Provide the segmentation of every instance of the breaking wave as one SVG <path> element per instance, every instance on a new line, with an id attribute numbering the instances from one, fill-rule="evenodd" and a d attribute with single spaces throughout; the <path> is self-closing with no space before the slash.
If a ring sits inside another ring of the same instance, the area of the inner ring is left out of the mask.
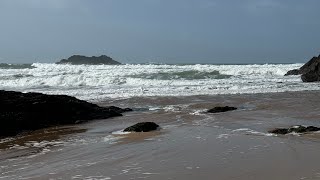
<path id="1" fill-rule="evenodd" d="M 14 64 L 0 63 L 0 69 L 28 69 L 35 68 L 31 65 L 33 64 Z"/>
<path id="2" fill-rule="evenodd" d="M 88 100 L 97 100 L 103 98 L 126 98 L 136 96 L 178 96 L 201 95 L 229 94 L 246 93 L 259 93 L 312 90 L 320 90 L 320 87 L 313 83 L 302 83 L 301 79 L 297 76 L 283 76 L 289 70 L 298 68 L 303 64 L 275 64 L 253 65 L 160 65 L 153 64 L 99 65 L 63 65 L 39 63 L 35 63 L 31 65 L 23 65 L 11 66 L 17 68 L 0 68 L 0 89 L 22 91 L 26 92 L 33 91 L 51 94 L 65 94 L 75 96 L 81 99 Z"/>
<path id="3" fill-rule="evenodd" d="M 208 79 L 225 79 L 231 77 L 231 75 L 221 74 L 216 70 L 210 71 L 208 72 L 196 70 L 186 70 L 188 71 L 174 72 L 176 71 L 168 72 L 150 73 L 151 74 L 145 73 L 144 73 L 136 75 L 130 76 L 134 78 L 148 79 L 167 80 L 176 80 L 180 79 L 185 80 L 189 80 Z"/>

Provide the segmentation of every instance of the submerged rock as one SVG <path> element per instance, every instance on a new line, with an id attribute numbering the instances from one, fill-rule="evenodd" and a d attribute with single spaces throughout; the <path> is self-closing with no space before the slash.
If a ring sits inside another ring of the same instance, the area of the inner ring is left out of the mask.
<path id="1" fill-rule="evenodd" d="M 320 54 L 318 57 L 314 57 L 305 64 L 299 69 L 296 69 L 288 71 L 285 75 L 285 76 L 290 75 L 300 75 L 301 73 L 301 78 L 303 82 L 311 82 L 320 81 Z"/>
<path id="2" fill-rule="evenodd" d="M 128 109 L 122 109 L 114 106 L 108 107 L 100 107 L 94 104 L 83 101 L 76 98 L 64 95 L 47 95 L 39 93 L 25 93 L 10 91 L 6 91 L 0 90 L 0 137 L 13 136 L 25 131 L 35 130 L 52 126 L 74 124 L 96 119 L 103 119 L 122 115 L 121 113 L 130 110 Z"/>
<path id="3" fill-rule="evenodd" d="M 112 58 L 105 55 L 102 55 L 97 57 L 95 56 L 89 57 L 78 55 L 73 55 L 67 59 L 63 59 L 55 64 L 68 64 L 79 65 L 83 64 L 92 65 L 98 65 L 102 64 L 109 65 L 116 65 L 121 64 L 121 63 L 114 60 Z"/>
<path id="4" fill-rule="evenodd" d="M 278 134 L 284 134 L 282 135 L 287 134 L 289 133 L 288 130 L 289 129 L 282 128 L 278 128 L 268 131 L 269 133 Z"/>
<path id="5" fill-rule="evenodd" d="M 270 133 L 277 134 L 281 134 L 285 135 L 283 134 L 294 133 L 306 133 L 311 132 L 320 131 L 320 128 L 313 126 L 308 126 L 296 125 L 298 126 L 294 126 L 289 128 L 278 128 L 268 131 Z"/>
<path id="6" fill-rule="evenodd" d="M 206 112 L 211 113 L 215 113 L 224 112 L 236 110 L 238 108 L 234 107 L 225 106 L 223 107 L 215 107 L 211 109 L 210 109 Z"/>
<path id="7" fill-rule="evenodd" d="M 111 106 L 107 107 L 107 108 L 118 113 L 121 113 L 133 111 L 131 108 L 121 108 L 113 106 Z"/>
<path id="8" fill-rule="evenodd" d="M 124 132 L 147 132 L 157 130 L 159 127 L 160 126 L 153 122 L 142 122 L 138 123 L 125 129 L 124 128 Z"/>

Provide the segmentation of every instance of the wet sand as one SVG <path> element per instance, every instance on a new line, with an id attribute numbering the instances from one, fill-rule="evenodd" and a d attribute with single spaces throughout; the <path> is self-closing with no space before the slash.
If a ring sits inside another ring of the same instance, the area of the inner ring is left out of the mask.
<path id="1" fill-rule="evenodd" d="M 99 120 L 75 126 L 52 128 L 38 131 L 18 137 L 0 140 L 0 179 L 127 179 L 150 179 L 154 180 L 171 179 L 190 179 L 253 180 L 260 179 L 264 180 L 320 179 L 320 172 L 318 152 L 320 148 L 320 132 L 302 135 L 292 134 L 275 136 L 266 132 L 270 129 L 280 127 L 287 127 L 298 124 L 320 126 L 320 91 L 302 92 L 259 94 L 180 97 L 153 97 L 135 98 L 98 102 L 103 106 L 113 105 L 123 107 L 130 107 L 136 110 L 123 116 L 104 120 Z M 120 134 L 121 130 L 137 122 L 152 121 L 157 123 L 162 127 L 160 131 L 142 133 Z M 203 113 L 205 110 L 220 105 L 225 105 L 239 107 L 236 111 L 214 114 Z"/>

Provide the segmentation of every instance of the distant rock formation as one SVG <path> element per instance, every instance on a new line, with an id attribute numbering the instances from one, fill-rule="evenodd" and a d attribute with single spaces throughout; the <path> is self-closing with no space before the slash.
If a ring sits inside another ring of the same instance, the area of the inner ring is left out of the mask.
<path id="1" fill-rule="evenodd" d="M 155 124 L 157 123 L 151 122 L 142 122 L 138 123 L 125 129 L 124 132 L 147 132 L 151 131 L 156 130 L 159 128 L 159 125 Z"/>
<path id="2" fill-rule="evenodd" d="M 105 55 L 103 55 L 96 57 L 97 56 L 88 57 L 80 55 L 73 55 L 67 59 L 63 59 L 55 64 L 65 64 L 80 65 L 84 64 L 89 65 L 102 65 L 100 64 L 109 65 L 117 65 L 121 64 L 121 63 L 114 60 L 112 58 Z"/>
<path id="3" fill-rule="evenodd" d="M 235 107 L 223 106 L 225 107 L 215 107 L 211 109 L 208 110 L 207 113 L 217 113 L 231 111 L 238 109 Z"/>
<path id="4" fill-rule="evenodd" d="M 97 105 L 80 100 L 74 97 L 63 95 L 47 95 L 39 93 L 25 93 L 10 91 L 6 91 L 0 90 L 0 138 L 2 137 L 13 136 L 25 131 L 30 131 L 53 126 L 75 124 L 96 119 L 104 119 L 117 116 L 121 116 L 123 112 L 130 111 L 132 109 L 122 109 L 114 106 L 108 107 L 100 107 Z"/>
<path id="5" fill-rule="evenodd" d="M 318 57 L 314 57 L 301 67 L 301 68 L 288 71 L 285 75 L 285 76 L 290 75 L 300 75 L 301 73 L 301 78 L 303 82 L 311 82 L 320 81 L 320 54 Z"/>

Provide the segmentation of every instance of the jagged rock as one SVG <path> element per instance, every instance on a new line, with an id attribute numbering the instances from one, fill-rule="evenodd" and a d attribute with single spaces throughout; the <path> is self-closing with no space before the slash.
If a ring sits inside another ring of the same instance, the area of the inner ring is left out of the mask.
<path id="1" fill-rule="evenodd" d="M 301 78 L 303 82 L 313 82 L 320 81 L 320 73 L 319 64 L 317 64 L 317 66 L 313 69 L 306 73 L 301 75 Z"/>
<path id="2" fill-rule="evenodd" d="M 111 117 L 120 116 L 122 112 L 128 111 L 130 109 L 123 109 L 115 107 L 100 107 L 94 104 L 83 101 L 76 98 L 64 95 L 47 95 L 39 93 L 25 93 L 10 91 L 6 91 L 0 90 L 0 137 L 13 136 L 25 131 L 35 130 L 52 126 L 64 125 L 69 124 L 74 124 L 96 119 L 103 119 Z"/>
<path id="3" fill-rule="evenodd" d="M 298 126 L 293 126 L 289 128 L 278 128 L 268 131 L 270 133 L 277 134 L 281 134 L 285 135 L 283 134 L 294 133 L 305 133 L 317 131 L 320 131 L 320 128 L 313 126 L 308 126 L 296 125 Z"/>
<path id="4" fill-rule="evenodd" d="M 299 69 L 295 69 L 288 71 L 285 75 L 285 76 L 292 75 L 297 75 L 301 74 Z"/>
<path id="5" fill-rule="evenodd" d="M 285 75 L 285 76 L 290 75 L 300 75 L 301 73 L 301 78 L 303 82 L 311 82 L 320 81 L 320 54 L 318 57 L 314 57 L 305 64 L 299 69 L 295 69 L 287 72 Z"/>
<path id="6" fill-rule="evenodd" d="M 314 68 L 320 61 L 320 54 L 318 57 L 314 57 L 311 59 L 301 67 L 301 68 L 288 71 L 285 75 L 285 76 L 290 75 L 297 75 L 304 74 L 308 72 Z"/>
<path id="7" fill-rule="evenodd" d="M 121 64 L 121 63 L 114 60 L 112 58 L 105 55 L 102 55 L 97 57 L 95 56 L 89 57 L 78 55 L 73 55 L 67 59 L 63 59 L 55 64 L 68 64 L 79 65 L 83 64 L 92 65 L 98 65 L 102 64 L 109 65 L 116 65 Z"/>
<path id="8" fill-rule="evenodd" d="M 124 132 L 147 132 L 151 131 L 156 130 L 159 128 L 159 125 L 155 124 L 157 123 L 151 122 L 141 122 L 139 123 L 138 123 L 125 129 L 124 128 Z"/>
<path id="9" fill-rule="evenodd" d="M 214 113 L 225 112 L 235 110 L 238 108 L 234 107 L 225 106 L 223 107 L 215 107 L 211 109 L 210 109 L 206 112 L 210 113 Z"/>

